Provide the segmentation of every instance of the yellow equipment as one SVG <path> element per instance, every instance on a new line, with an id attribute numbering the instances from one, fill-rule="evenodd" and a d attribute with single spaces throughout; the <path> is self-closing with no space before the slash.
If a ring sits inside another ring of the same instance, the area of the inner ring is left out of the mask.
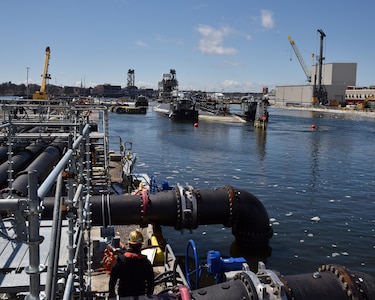
<path id="1" fill-rule="evenodd" d="M 47 47 L 45 51 L 44 69 L 43 72 L 42 77 L 42 81 L 40 91 L 35 92 L 33 95 L 33 99 L 36 100 L 48 100 L 48 94 L 46 91 L 47 79 L 51 79 L 51 77 L 49 73 L 48 75 L 48 70 L 50 55 L 50 47 Z"/>
<path id="2" fill-rule="evenodd" d="M 310 82 L 311 82 L 311 72 L 308 68 L 305 62 L 296 45 L 295 42 L 289 34 L 288 37 L 290 44 L 292 47 L 300 63 L 307 78 L 307 81 Z M 312 59 L 314 59 L 314 53 L 312 53 Z"/>

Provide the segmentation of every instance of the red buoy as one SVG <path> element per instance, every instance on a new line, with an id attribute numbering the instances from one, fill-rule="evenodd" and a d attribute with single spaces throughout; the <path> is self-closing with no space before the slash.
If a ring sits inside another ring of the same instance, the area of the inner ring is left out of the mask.
<path id="1" fill-rule="evenodd" d="M 316 129 L 316 125 L 314 124 L 312 124 L 311 127 L 312 129 Z"/>
<path id="2" fill-rule="evenodd" d="M 197 128 L 198 128 L 198 123 L 194 123 L 194 127 Z"/>

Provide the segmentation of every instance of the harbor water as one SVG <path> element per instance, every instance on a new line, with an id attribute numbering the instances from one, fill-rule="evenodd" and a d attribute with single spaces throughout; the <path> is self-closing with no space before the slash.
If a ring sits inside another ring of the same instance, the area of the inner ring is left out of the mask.
<path id="1" fill-rule="evenodd" d="M 270 241 L 271 252 L 262 254 L 259 259 L 265 262 L 267 268 L 278 271 L 285 275 L 313 272 L 323 264 L 340 264 L 352 269 L 375 275 L 375 118 L 369 119 L 356 114 L 342 114 L 273 108 L 269 108 L 270 118 L 266 131 L 256 129 L 250 124 L 230 124 L 201 121 L 197 128 L 191 123 L 177 123 L 149 108 L 146 115 L 131 115 L 110 113 L 110 136 L 120 136 L 122 140 L 132 142 L 132 152 L 137 154 L 137 162 L 134 172 L 154 174 L 158 184 L 167 179 L 170 185 L 178 183 L 182 185 L 188 184 L 198 189 L 208 189 L 228 185 L 249 191 L 261 200 L 267 210 L 274 233 Z M 163 228 L 164 233 L 177 255 L 185 255 L 187 240 L 194 239 L 202 264 L 208 250 L 219 250 L 222 256 L 247 255 L 237 251 L 231 229 L 219 224 L 200 226 L 191 232 L 176 231 L 172 228 Z M 239 109 L 233 105 L 232 110 Z"/>

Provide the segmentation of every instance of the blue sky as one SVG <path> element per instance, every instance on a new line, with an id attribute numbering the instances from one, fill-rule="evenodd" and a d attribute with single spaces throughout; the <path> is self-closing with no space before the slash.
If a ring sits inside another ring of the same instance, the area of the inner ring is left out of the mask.
<path id="1" fill-rule="evenodd" d="M 41 83 L 45 49 L 48 45 L 51 49 L 49 72 L 52 78 L 49 83 L 60 85 L 78 86 L 82 83 L 86 87 L 107 83 L 126 87 L 128 69 L 135 69 L 135 84 L 139 87 L 156 88 L 163 74 L 175 68 L 180 89 L 197 89 L 209 91 L 237 92 L 261 92 L 263 85 L 272 88 L 278 85 L 306 83 L 306 77 L 289 43 L 287 35 L 291 35 L 308 66 L 312 64 L 311 53 L 319 54 L 319 28 L 325 32 L 324 49 L 325 62 L 357 62 L 357 86 L 375 85 L 374 18 L 375 2 L 371 0 L 361 1 L 300 1 L 262 0 L 246 1 L 192 0 L 188 1 L 118 0 L 74 0 L 54 1 L 6 0 L 0 2 L 0 34 L 2 41 L 0 49 L 0 82 L 26 83 L 28 67 L 29 69 L 29 83 Z"/>

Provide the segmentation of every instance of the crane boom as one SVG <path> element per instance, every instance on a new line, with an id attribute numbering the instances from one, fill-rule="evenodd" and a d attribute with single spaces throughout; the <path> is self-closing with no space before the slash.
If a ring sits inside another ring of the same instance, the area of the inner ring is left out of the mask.
<path id="1" fill-rule="evenodd" d="M 291 37 L 292 36 L 288 35 L 288 38 L 293 49 L 300 63 L 307 78 L 307 81 L 310 82 L 311 82 L 311 72 L 308 68 L 296 45 L 294 41 Z"/>
<path id="2" fill-rule="evenodd" d="M 44 69 L 43 70 L 41 87 L 40 86 L 40 91 L 35 92 L 33 95 L 33 99 L 36 100 L 47 100 L 48 98 L 48 93 L 46 92 L 47 80 L 47 79 L 51 79 L 51 77 L 49 73 L 48 75 L 48 70 L 50 55 L 50 47 L 47 47 L 45 51 Z"/>

